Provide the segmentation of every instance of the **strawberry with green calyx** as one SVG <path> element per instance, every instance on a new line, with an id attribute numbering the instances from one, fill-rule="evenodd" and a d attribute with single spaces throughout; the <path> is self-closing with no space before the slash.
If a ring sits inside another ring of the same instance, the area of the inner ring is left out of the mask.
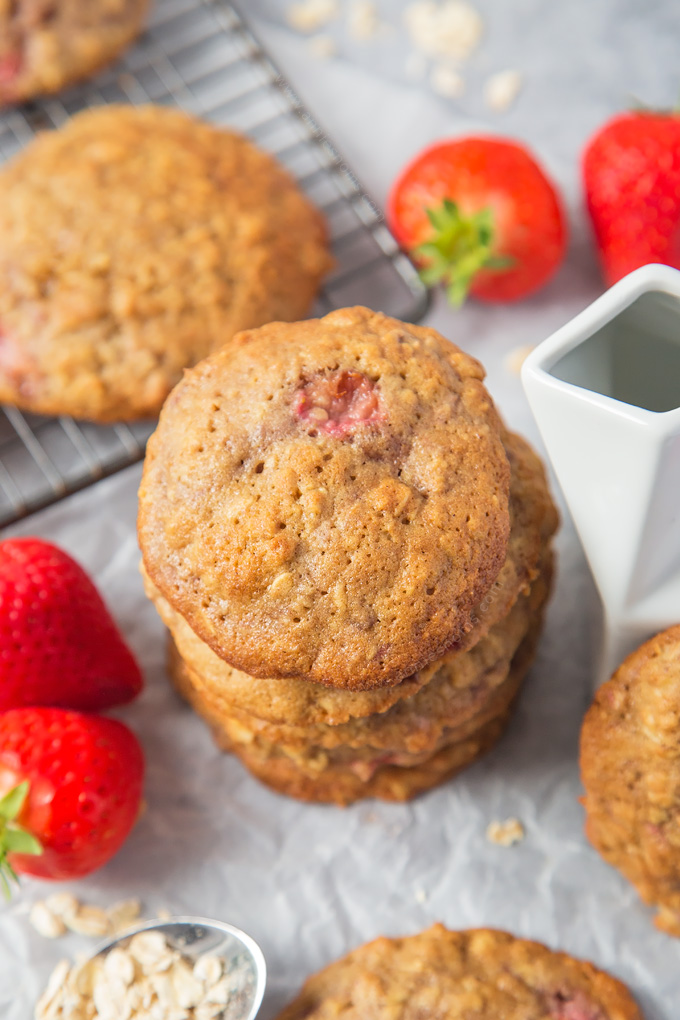
<path id="1" fill-rule="evenodd" d="M 11 882 L 18 883 L 18 877 L 8 858 L 9 853 L 33 855 L 43 854 L 43 849 L 39 841 L 27 830 L 19 825 L 16 820 L 19 816 L 25 804 L 29 792 L 30 784 L 25 781 L 13 788 L 0 799 L 0 885 L 6 898 L 9 899 L 11 892 Z"/>
<path id="2" fill-rule="evenodd" d="M 510 302 L 527 296 L 545 284 L 561 263 L 566 248 L 567 230 L 559 196 L 546 174 L 525 148 L 509 140 L 486 137 L 472 137 L 440 143 L 424 151 L 403 171 L 391 189 L 387 207 L 387 219 L 399 242 L 418 260 L 426 283 L 443 283 L 453 304 L 459 306 L 468 293 L 485 301 Z"/>
<path id="3" fill-rule="evenodd" d="M 605 124 L 588 143 L 583 156 L 583 178 L 587 208 L 592 222 L 605 280 L 610 285 L 637 268 L 650 263 L 661 263 L 680 269 L 680 111 L 660 112 L 642 109 L 617 116 Z"/>
<path id="4" fill-rule="evenodd" d="M 56 708 L 37 707 L 13 709 L 0 714 L 0 790 L 12 818 L 5 820 L 4 856 L 7 862 L 6 878 L 16 872 L 54 880 L 77 879 L 104 865 L 121 847 L 140 813 L 145 758 L 135 735 L 120 721 Z M 17 823 L 31 839 L 15 836 Z M 34 839 L 43 851 L 37 855 Z"/>

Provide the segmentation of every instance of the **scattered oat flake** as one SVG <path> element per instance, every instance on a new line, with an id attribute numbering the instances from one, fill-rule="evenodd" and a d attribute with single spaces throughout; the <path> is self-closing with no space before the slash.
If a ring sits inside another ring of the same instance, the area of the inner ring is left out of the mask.
<path id="1" fill-rule="evenodd" d="M 505 359 L 505 367 L 511 374 L 520 375 L 522 367 L 525 361 L 534 349 L 534 345 L 522 345 L 509 352 Z"/>
<path id="2" fill-rule="evenodd" d="M 193 969 L 194 976 L 206 986 L 211 987 L 219 981 L 222 975 L 223 969 L 223 962 L 219 957 L 207 955 L 202 955 L 196 962 Z"/>
<path id="3" fill-rule="evenodd" d="M 46 938 L 57 938 L 65 934 L 66 928 L 62 919 L 48 907 L 47 903 L 43 901 L 36 901 L 32 907 L 29 916 L 29 921 L 35 930 L 41 935 Z"/>
<path id="4" fill-rule="evenodd" d="M 443 97 L 448 98 L 458 98 L 463 94 L 465 87 L 463 78 L 455 69 L 446 64 L 436 64 L 432 69 L 430 76 L 430 84 L 434 92 Z"/>
<path id="5" fill-rule="evenodd" d="M 348 25 L 350 36 L 358 41 L 364 41 L 370 39 L 380 32 L 382 27 L 380 22 L 375 4 L 367 0 L 353 0 L 349 8 Z"/>
<path id="6" fill-rule="evenodd" d="M 141 912 L 141 905 L 139 900 L 135 898 L 131 898 L 126 900 L 118 902 L 106 909 L 106 913 L 109 923 L 110 928 L 113 934 L 119 934 L 138 920 Z"/>
<path id="7" fill-rule="evenodd" d="M 64 892 L 60 892 L 52 894 L 45 899 L 45 903 L 49 910 L 58 917 L 62 919 L 73 916 L 77 913 L 80 907 L 79 901 L 72 893 Z"/>
<path id="8" fill-rule="evenodd" d="M 161 932 L 157 931 L 147 931 L 134 935 L 131 939 L 129 947 L 130 954 L 146 973 L 156 973 L 161 972 L 169 968 L 173 961 L 173 954 Z"/>
<path id="9" fill-rule="evenodd" d="M 336 46 L 332 37 L 325 35 L 319 35 L 309 39 L 309 47 L 313 55 L 319 59 L 324 60 L 333 58 L 336 53 Z"/>
<path id="10" fill-rule="evenodd" d="M 484 98 L 488 107 L 497 112 L 502 112 L 509 108 L 515 100 L 522 86 L 522 76 L 518 71 L 509 69 L 497 73 L 489 77 L 484 85 Z"/>
<path id="11" fill-rule="evenodd" d="M 524 827 L 518 819 L 511 818 L 504 821 L 495 821 L 490 823 L 486 831 L 486 837 L 491 842 L 504 847 L 508 847 L 520 842 L 524 839 L 525 833 Z"/>
<path id="12" fill-rule="evenodd" d="M 414 897 L 417 903 L 422 904 L 426 902 L 428 897 L 426 891 L 422 888 L 417 888 L 414 893 Z"/>
<path id="13" fill-rule="evenodd" d="M 106 913 L 102 908 L 92 905 L 80 905 L 76 913 L 63 918 L 66 927 L 73 932 L 80 935 L 96 937 L 101 937 L 109 933 L 110 929 L 109 920 Z"/>
<path id="14" fill-rule="evenodd" d="M 419 50 L 431 57 L 448 57 L 461 61 L 469 57 L 479 44 L 483 33 L 483 24 L 480 14 L 464 0 L 417 0 L 407 7 L 404 13 L 405 24 L 413 45 Z"/>
<path id="15" fill-rule="evenodd" d="M 291 4 L 287 12 L 286 18 L 289 25 L 297 31 L 309 33 L 316 31 L 338 16 L 339 6 L 336 0 L 298 0 L 298 2 Z"/>

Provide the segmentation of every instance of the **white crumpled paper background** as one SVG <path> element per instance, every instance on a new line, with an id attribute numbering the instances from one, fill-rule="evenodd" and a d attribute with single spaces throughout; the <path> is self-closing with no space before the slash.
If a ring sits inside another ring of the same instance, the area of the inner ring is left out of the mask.
<path id="1" fill-rule="evenodd" d="M 271 973 L 262 1016 L 269 1020 L 310 972 L 376 935 L 415 932 L 438 919 L 453 927 L 498 926 L 592 960 L 630 984 L 648 1020 L 676 1020 L 680 1012 L 680 943 L 656 931 L 634 892 L 584 841 L 577 759 L 578 729 L 591 693 L 592 653 L 599 623 L 598 603 L 575 536 L 566 517 L 560 534 L 558 582 L 540 652 L 507 735 L 498 748 L 456 780 L 407 806 L 367 802 L 345 810 L 304 805 L 270 793 L 213 746 L 204 725 L 171 693 L 164 676 L 164 631 L 142 592 L 135 535 L 137 469 L 132 469 L 11 529 L 13 534 L 39 534 L 62 544 L 94 575 L 146 671 L 147 687 L 139 701 L 119 713 L 141 738 L 147 755 L 146 812 L 120 854 L 103 871 L 71 887 L 84 900 L 106 904 L 130 896 L 141 897 L 147 917 L 160 909 L 219 917 L 243 927 L 262 944 Z M 483 130 L 515 135 L 530 142 L 558 181 L 568 202 L 573 238 L 568 262 L 553 283 L 533 300 L 508 308 L 472 304 L 455 315 L 438 302 L 427 320 L 486 362 L 490 389 L 511 425 L 538 442 L 517 375 L 505 362 L 517 346 L 537 343 L 593 299 L 601 288 L 580 205 L 577 159 L 586 137 L 634 93 L 658 105 L 672 105 L 678 85 L 676 57 L 680 7 L 667 1 L 580 0 L 560 6 L 545 0 L 479 2 L 487 27 L 486 38 L 470 65 L 470 93 L 455 103 L 435 97 L 425 85 L 407 84 L 399 63 L 407 48 L 400 28 L 378 44 L 360 44 L 338 34 L 341 58 L 322 63 L 310 55 L 307 42 L 265 17 L 279 18 L 284 4 L 256 0 L 242 6 L 284 70 L 380 203 L 398 167 L 422 145 L 446 135 Z M 47 884 L 26 880 L 20 897 L 0 911 L 0 1018 L 26 1020 L 54 962 L 89 945 L 73 935 L 51 944 L 32 931 L 26 917 L 30 903 L 52 890 Z M 484 74 L 510 66 L 525 72 L 524 87 L 514 107 L 503 115 L 485 114 L 479 86 Z M 527 838 L 508 850 L 484 839 L 488 822 L 513 816 L 522 820 Z M 402 3 L 381 4 L 397 26 Z"/>

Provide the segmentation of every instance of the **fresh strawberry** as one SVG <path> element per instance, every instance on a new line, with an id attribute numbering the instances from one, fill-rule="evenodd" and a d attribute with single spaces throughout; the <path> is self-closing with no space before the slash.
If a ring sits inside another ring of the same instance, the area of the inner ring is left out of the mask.
<path id="1" fill-rule="evenodd" d="M 139 814 L 144 768 L 143 752 L 136 738 L 128 728 L 116 720 L 59 709 L 39 707 L 15 709 L 0 714 L 0 794 L 6 794 L 0 802 L 0 867 L 11 878 L 15 871 L 49 879 L 64 880 L 82 877 L 105 864 L 119 850 Z M 31 838 L 39 842 L 41 852 L 27 842 Z"/>
<path id="2" fill-rule="evenodd" d="M 680 268 L 680 114 L 639 111 L 621 115 L 608 122 L 589 142 L 583 156 L 583 176 L 587 205 L 592 221 L 606 281 L 611 284 L 638 267 L 650 263 L 661 263 Z"/>
<path id="3" fill-rule="evenodd" d="M 49 705 L 89 711 L 103 709 L 132 700 L 141 690 L 142 678 L 138 665 L 119 633 L 95 586 L 80 566 L 62 550 L 36 537 L 0 541 L 0 710 L 30 705 Z"/>
<path id="4" fill-rule="evenodd" d="M 540 288 L 555 272 L 565 253 L 567 231 L 559 197 L 542 169 L 523 147 L 509 140 L 487 137 L 471 137 L 440 143 L 425 150 L 399 176 L 388 199 L 387 218 L 398 240 L 423 266 L 422 276 L 428 284 L 443 282 L 453 305 L 460 305 L 468 293 L 486 301 L 510 302 L 524 297 Z"/>

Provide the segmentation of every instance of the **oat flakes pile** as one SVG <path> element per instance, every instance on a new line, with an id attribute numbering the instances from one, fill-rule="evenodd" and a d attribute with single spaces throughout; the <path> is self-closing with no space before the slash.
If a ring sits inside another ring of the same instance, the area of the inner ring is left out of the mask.
<path id="1" fill-rule="evenodd" d="M 245 960 L 226 968 L 224 960 L 216 956 L 203 955 L 194 963 L 170 946 L 161 932 L 147 931 L 132 936 L 126 948 L 116 947 L 107 954 L 73 966 L 65 959 L 57 965 L 35 1010 L 35 1020 L 237 1020 L 245 1015 L 252 997 L 253 975 Z"/>

